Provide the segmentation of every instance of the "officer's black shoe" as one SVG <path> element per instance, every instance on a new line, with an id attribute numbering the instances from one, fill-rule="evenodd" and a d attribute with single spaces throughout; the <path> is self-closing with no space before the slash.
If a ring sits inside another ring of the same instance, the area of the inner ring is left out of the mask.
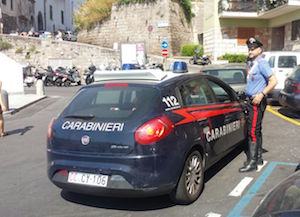
<path id="1" fill-rule="evenodd" d="M 239 169 L 239 172 L 249 172 L 257 169 L 257 162 L 254 160 L 250 160 L 249 164 L 248 164 L 245 166 Z"/>
<path id="2" fill-rule="evenodd" d="M 263 165 L 264 162 L 262 158 L 261 158 L 257 160 L 257 165 Z"/>
<path id="3" fill-rule="evenodd" d="M 257 143 L 253 142 L 249 142 L 248 147 L 249 145 L 249 155 L 248 154 L 247 156 L 247 162 L 248 160 L 249 159 L 251 159 L 248 164 L 243 167 L 239 169 L 239 172 L 248 172 L 254 170 L 258 169 L 257 168 Z M 248 157 L 249 156 L 249 158 Z"/>

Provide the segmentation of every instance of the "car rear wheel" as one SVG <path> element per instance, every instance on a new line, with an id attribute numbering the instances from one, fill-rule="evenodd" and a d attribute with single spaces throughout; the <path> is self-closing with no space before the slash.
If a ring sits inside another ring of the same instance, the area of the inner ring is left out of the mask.
<path id="1" fill-rule="evenodd" d="M 171 197 L 176 203 L 181 204 L 189 204 L 193 202 L 199 197 L 201 193 L 203 188 L 204 178 L 204 173 L 202 157 L 198 150 L 196 150 L 190 153 L 190 154 L 187 158 L 180 178 L 176 188 L 172 194 L 171 193 Z"/>

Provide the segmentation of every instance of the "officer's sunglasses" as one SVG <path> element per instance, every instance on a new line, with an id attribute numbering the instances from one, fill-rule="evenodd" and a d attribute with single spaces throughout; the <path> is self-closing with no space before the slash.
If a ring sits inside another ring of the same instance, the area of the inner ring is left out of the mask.
<path id="1" fill-rule="evenodd" d="M 248 51 L 253 51 L 259 47 L 251 47 L 253 48 L 248 48 Z"/>

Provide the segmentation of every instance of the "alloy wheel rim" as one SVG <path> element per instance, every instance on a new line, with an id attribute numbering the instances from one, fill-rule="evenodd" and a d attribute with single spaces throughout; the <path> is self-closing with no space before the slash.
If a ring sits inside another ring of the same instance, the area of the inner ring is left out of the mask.
<path id="1" fill-rule="evenodd" d="M 195 155 L 189 160 L 186 175 L 186 189 L 189 195 L 194 195 L 198 193 L 200 188 L 201 180 L 201 164 L 200 160 L 198 156 Z"/>

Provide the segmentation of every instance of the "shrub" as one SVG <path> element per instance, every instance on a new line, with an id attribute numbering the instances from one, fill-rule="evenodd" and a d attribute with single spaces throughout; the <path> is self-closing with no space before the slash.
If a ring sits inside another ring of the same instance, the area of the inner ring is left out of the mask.
<path id="1" fill-rule="evenodd" d="M 0 51 L 5 50 L 11 49 L 13 46 L 7 42 L 6 42 L 1 39 L 0 40 Z"/>
<path id="2" fill-rule="evenodd" d="M 30 49 L 30 52 L 34 52 L 36 49 L 35 45 L 32 45 Z"/>
<path id="3" fill-rule="evenodd" d="M 30 52 L 27 52 L 25 56 L 25 59 L 28 59 L 26 60 L 30 59 Z"/>
<path id="4" fill-rule="evenodd" d="M 20 47 L 16 49 L 15 53 L 19 54 L 23 53 L 23 48 Z"/>
<path id="5" fill-rule="evenodd" d="M 202 56 L 204 52 L 203 47 L 199 45 L 189 44 L 188 45 L 184 45 L 181 50 L 181 55 L 184 56 L 193 56 L 195 51 L 197 48 L 201 50 L 200 51 L 198 55 L 198 56 Z"/>
<path id="6" fill-rule="evenodd" d="M 247 55 L 243 54 L 230 54 L 226 53 L 226 54 L 222 56 L 219 58 L 217 59 L 224 60 L 228 60 L 229 63 L 246 63 L 247 57 Z"/>

